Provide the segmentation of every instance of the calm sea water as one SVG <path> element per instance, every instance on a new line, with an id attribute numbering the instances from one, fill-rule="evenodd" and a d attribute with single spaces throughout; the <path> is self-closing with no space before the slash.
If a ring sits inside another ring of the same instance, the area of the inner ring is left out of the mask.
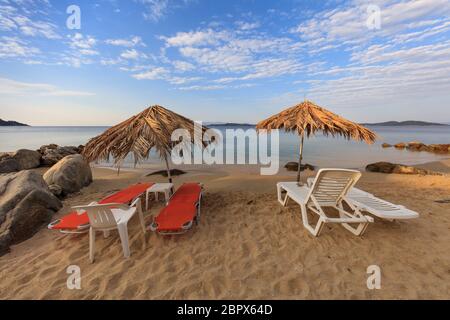
<path id="1" fill-rule="evenodd" d="M 436 155 L 424 152 L 411 152 L 406 150 L 386 149 L 380 148 L 383 142 L 394 144 L 399 142 L 420 141 L 427 144 L 450 143 L 450 126 L 432 126 L 420 127 L 412 126 L 390 127 L 375 126 L 371 127 L 380 137 L 376 144 L 370 146 L 365 144 L 346 140 L 341 138 L 331 138 L 320 135 L 305 140 L 304 154 L 306 162 L 322 167 L 362 168 L 369 163 L 379 161 L 387 161 L 408 164 L 418 164 L 448 158 L 448 156 Z M 108 127 L 0 127 L 0 152 L 12 151 L 23 148 L 28 149 L 36 149 L 45 144 L 54 143 L 64 146 L 85 144 L 91 138 L 103 132 Z M 294 134 L 280 133 L 280 160 L 282 165 L 288 161 L 298 161 L 299 137 Z M 160 161 L 156 154 L 152 154 L 148 162 L 152 163 Z M 222 131 L 228 128 L 233 129 L 237 127 L 218 127 Z M 128 159 L 131 164 L 133 159 Z"/>

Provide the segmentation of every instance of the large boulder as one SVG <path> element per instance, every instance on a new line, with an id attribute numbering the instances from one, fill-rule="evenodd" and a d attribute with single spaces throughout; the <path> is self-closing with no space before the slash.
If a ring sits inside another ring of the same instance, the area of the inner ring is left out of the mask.
<path id="1" fill-rule="evenodd" d="M 49 222 L 53 214 L 59 210 L 62 206 L 61 202 L 52 194 L 49 191 L 47 185 L 40 174 L 29 170 L 16 173 L 5 174 L 0 177 L 0 255 L 8 252 L 11 245 L 18 243 L 27 239 L 34 235 L 41 227 Z"/>
<path id="2" fill-rule="evenodd" d="M 405 165 L 386 162 L 376 162 L 378 163 L 373 163 L 366 166 L 366 171 L 373 172 L 387 173 L 389 174 L 393 173 L 402 174 L 408 174 L 431 175 L 442 175 L 438 173 L 427 170 Z"/>
<path id="3" fill-rule="evenodd" d="M 40 153 L 32 150 L 21 149 L 13 153 L 4 153 L 0 155 L 0 173 L 7 173 L 31 169 L 39 167 L 41 159 Z"/>
<path id="4" fill-rule="evenodd" d="M 90 167 L 86 160 L 81 155 L 78 154 L 65 157 L 47 171 L 43 177 L 46 183 L 54 190 L 59 189 L 55 186 L 61 187 L 61 195 L 65 195 L 79 191 L 82 188 L 89 185 L 92 181 L 92 172 Z"/>
<path id="5" fill-rule="evenodd" d="M 298 162 L 288 162 L 284 167 L 289 171 L 298 171 Z M 301 171 L 308 170 L 314 171 L 315 169 L 315 167 L 309 164 L 302 164 L 300 169 Z"/>
<path id="6" fill-rule="evenodd" d="M 65 157 L 69 155 L 79 154 L 83 150 L 83 146 L 76 147 L 74 146 L 69 146 L 61 147 L 55 144 L 51 144 L 42 146 L 38 151 L 41 155 L 42 158 L 41 163 L 44 166 L 52 166 L 61 160 Z"/>

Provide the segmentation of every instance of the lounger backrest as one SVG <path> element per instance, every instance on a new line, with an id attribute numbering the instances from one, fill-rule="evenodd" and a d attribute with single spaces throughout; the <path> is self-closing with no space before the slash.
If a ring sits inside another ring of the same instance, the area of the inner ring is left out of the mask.
<path id="1" fill-rule="evenodd" d="M 361 173 L 355 170 L 339 169 L 320 169 L 310 190 L 309 198 L 316 201 L 321 205 L 337 205 L 347 193 L 356 183 L 360 179 Z"/>
<path id="2" fill-rule="evenodd" d="M 80 206 L 74 207 L 74 209 L 84 211 L 87 213 L 91 227 L 100 229 L 113 228 L 117 226 L 117 223 L 112 212 L 111 208 L 117 208 L 128 209 L 128 206 L 121 204 L 97 204 L 93 205 L 85 206 Z"/>

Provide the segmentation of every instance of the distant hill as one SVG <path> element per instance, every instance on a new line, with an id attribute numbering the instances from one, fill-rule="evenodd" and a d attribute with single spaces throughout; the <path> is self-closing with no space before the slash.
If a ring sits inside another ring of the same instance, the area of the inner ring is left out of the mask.
<path id="1" fill-rule="evenodd" d="M 0 126 L 29 126 L 29 125 L 21 123 L 14 121 L 7 121 L 0 119 Z"/>
<path id="2" fill-rule="evenodd" d="M 386 121 L 388 122 L 374 123 L 365 123 L 361 125 L 376 126 L 448 126 L 448 124 L 439 123 L 435 123 L 422 121 L 400 121 L 402 122 L 396 121 Z"/>
<path id="3" fill-rule="evenodd" d="M 255 124 L 241 123 L 210 123 L 205 125 L 212 127 L 225 126 L 242 126 L 251 127 L 255 127 Z"/>

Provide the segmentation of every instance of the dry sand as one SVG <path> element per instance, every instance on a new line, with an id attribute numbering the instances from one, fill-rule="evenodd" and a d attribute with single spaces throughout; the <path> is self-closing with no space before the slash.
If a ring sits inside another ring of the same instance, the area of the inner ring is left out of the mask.
<path id="1" fill-rule="evenodd" d="M 288 208 L 282 208 L 276 200 L 275 185 L 277 181 L 294 180 L 294 174 L 285 172 L 273 177 L 260 177 L 253 168 L 189 169 L 189 174 L 174 179 L 177 186 L 185 181 L 202 181 L 206 191 L 203 203 L 200 225 L 185 235 L 164 237 L 149 233 L 143 237 L 136 219 L 130 223 L 131 258 L 123 259 L 118 235 L 114 232 L 109 238 L 97 237 L 96 263 L 90 264 L 88 260 L 88 235 L 64 235 L 43 229 L 32 238 L 12 248 L 12 252 L 0 258 L 0 299 L 329 299 L 450 299 L 450 203 L 438 203 L 434 200 L 450 199 L 450 176 L 412 176 L 365 173 L 357 186 L 385 199 L 405 206 L 420 213 L 420 219 L 398 222 L 386 222 L 378 220 L 371 224 L 363 237 L 356 237 L 338 225 L 326 226 L 320 237 L 314 238 L 302 226 L 299 207 L 292 202 Z M 110 169 L 94 169 L 94 183 L 80 193 L 65 200 L 65 206 L 57 215 L 66 214 L 72 205 L 87 203 L 137 181 L 166 181 L 160 176 L 145 177 L 142 171 L 122 172 L 120 176 Z M 69 290 L 66 285 L 67 275 L 66 268 L 70 265 L 78 265 L 82 271 L 81 290 Z M 374 264 L 382 268 L 381 290 L 368 290 L 366 268 Z M 429 164 L 427 168 L 450 172 L 450 160 Z M 153 202 L 151 210 L 145 214 L 148 224 L 162 206 Z"/>

